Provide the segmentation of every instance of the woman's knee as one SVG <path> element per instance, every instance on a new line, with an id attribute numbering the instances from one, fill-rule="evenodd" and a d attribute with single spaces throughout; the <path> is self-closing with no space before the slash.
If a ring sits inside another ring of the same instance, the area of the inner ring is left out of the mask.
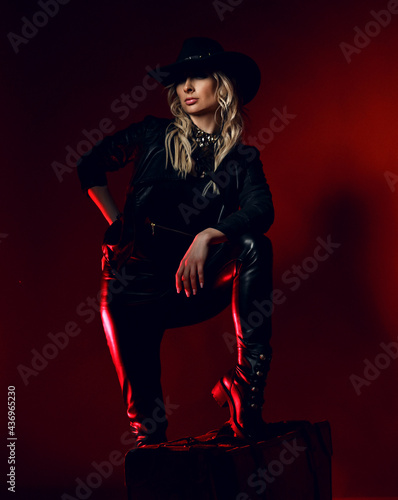
<path id="1" fill-rule="evenodd" d="M 272 263 L 273 255 L 273 249 L 271 240 L 264 234 L 260 233 L 250 232 L 246 232 L 239 237 L 238 244 L 240 252 L 239 258 L 242 260 L 248 258 L 256 258 L 256 260 L 265 262 Z"/>

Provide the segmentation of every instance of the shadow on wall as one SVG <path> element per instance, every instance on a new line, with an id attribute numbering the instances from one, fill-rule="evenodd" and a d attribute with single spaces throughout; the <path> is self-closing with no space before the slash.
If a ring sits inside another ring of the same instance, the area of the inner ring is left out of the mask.
<path id="1" fill-rule="evenodd" d="M 392 465 L 397 444 L 395 424 L 398 413 L 396 390 L 398 364 L 394 348 L 391 344 L 391 327 L 383 316 L 381 291 L 387 294 L 394 248 L 386 248 L 389 236 L 383 225 L 388 224 L 388 214 L 394 201 L 390 199 L 374 174 L 363 174 L 355 180 L 356 172 L 362 172 L 359 165 L 347 164 L 347 176 L 339 180 L 335 172 L 330 184 L 323 184 L 311 207 L 311 218 L 303 223 L 308 229 L 308 243 L 299 255 L 290 254 L 294 262 L 278 264 L 282 274 L 275 277 L 275 287 L 285 290 L 286 300 L 284 304 L 275 306 L 275 331 L 273 346 L 276 354 L 267 392 L 269 403 L 266 414 L 270 421 L 280 418 L 328 419 L 331 423 L 334 449 L 334 490 L 337 495 L 358 493 L 389 495 L 395 493 Z M 329 243 L 329 257 L 325 248 L 317 253 L 320 239 Z M 298 279 L 287 284 L 283 277 L 287 270 Z M 383 344 L 389 347 L 390 354 L 381 348 Z M 332 168 L 325 164 L 325 175 Z"/>

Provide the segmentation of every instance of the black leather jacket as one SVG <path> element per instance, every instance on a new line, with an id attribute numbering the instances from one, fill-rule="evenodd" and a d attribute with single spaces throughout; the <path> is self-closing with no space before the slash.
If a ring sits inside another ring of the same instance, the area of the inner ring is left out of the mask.
<path id="1" fill-rule="evenodd" d="M 140 225 L 145 224 L 147 208 L 146 201 L 154 184 L 165 180 L 180 179 L 178 172 L 171 167 L 165 168 L 165 149 L 164 144 L 165 130 L 172 120 L 147 115 L 143 121 L 132 124 L 127 128 L 107 137 L 95 145 L 92 150 L 81 157 L 77 163 L 77 168 L 82 188 L 86 192 L 90 187 L 107 185 L 107 172 L 115 171 L 131 162 L 135 164 L 126 195 L 122 228 L 114 258 L 117 268 L 132 253 L 134 246 L 134 239 Z M 229 241 L 233 241 L 248 230 L 264 234 L 270 227 L 274 219 L 274 212 L 271 194 L 263 172 L 260 154 L 257 148 L 239 143 L 223 160 L 212 177 L 218 186 L 223 200 L 217 219 L 218 223 L 212 226 L 225 234 Z"/>

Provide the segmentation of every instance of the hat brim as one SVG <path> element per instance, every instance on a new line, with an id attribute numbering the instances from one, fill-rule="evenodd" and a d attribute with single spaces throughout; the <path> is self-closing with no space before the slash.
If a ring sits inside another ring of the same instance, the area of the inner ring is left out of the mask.
<path id="1" fill-rule="evenodd" d="M 161 67 L 158 72 L 153 72 L 147 73 L 160 83 L 165 86 L 176 83 L 185 72 L 193 70 L 204 70 L 221 71 L 225 73 L 228 77 L 232 77 L 235 81 L 237 86 L 237 91 L 242 100 L 243 104 L 250 102 L 256 95 L 260 86 L 261 78 L 261 73 L 259 67 L 253 59 L 241 53 L 235 52 L 220 52 L 210 56 L 197 59 L 193 59 L 185 60 Z"/>

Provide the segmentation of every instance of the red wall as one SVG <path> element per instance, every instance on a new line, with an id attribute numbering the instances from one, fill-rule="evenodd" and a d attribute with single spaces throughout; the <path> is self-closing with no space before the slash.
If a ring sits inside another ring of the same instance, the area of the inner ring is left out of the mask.
<path id="1" fill-rule="evenodd" d="M 158 85 L 124 120 L 114 109 L 114 101 L 143 82 L 147 67 L 174 61 L 184 38 L 203 35 L 218 39 L 226 49 L 249 53 L 259 64 L 263 77 L 259 95 L 247 108 L 252 119 L 247 131 L 248 141 L 263 137 L 276 109 L 296 116 L 267 144 L 260 142 L 263 167 L 275 198 L 276 220 L 269 233 L 275 249 L 274 285 L 285 293 L 285 303 L 275 306 L 273 347 L 275 353 L 266 393 L 265 418 L 271 421 L 294 419 L 330 420 L 334 436 L 333 479 L 335 496 L 396 495 L 397 403 L 398 362 L 394 352 L 386 354 L 381 343 L 398 342 L 396 306 L 398 271 L 397 263 L 398 163 L 397 157 L 398 75 L 396 57 L 398 46 L 398 5 L 393 1 L 321 2 L 244 0 L 225 11 L 221 20 L 212 2 L 189 4 L 182 2 L 116 2 L 71 2 L 60 6 L 58 12 L 15 52 L 6 34 L 21 34 L 23 15 L 30 21 L 41 7 L 28 1 L 10 7 L 2 20 L 3 46 L 3 76 L 0 90 L 3 98 L 2 143 L 0 252 L 2 263 L 3 331 L 1 355 L 4 386 L 15 385 L 17 396 L 17 486 L 39 492 L 37 498 L 61 498 L 63 492 L 75 497 L 78 477 L 83 482 L 114 450 L 124 454 L 129 445 L 120 441 L 127 428 L 123 403 L 97 311 L 91 320 L 78 314 L 78 305 L 99 292 L 101 242 L 106 223 L 91 202 L 82 195 L 74 167 L 57 179 L 52 163 L 66 163 L 67 147 L 74 149 L 84 138 L 83 129 L 92 130 L 105 118 L 115 131 L 150 114 L 169 116 L 165 94 Z M 229 309 L 206 324 L 167 332 L 162 348 L 164 394 L 179 408 L 170 416 L 169 439 L 203 433 L 222 424 L 228 417 L 213 401 L 209 392 L 219 376 L 235 362 L 235 352 L 230 352 L 222 334 L 234 331 Z M 73 337 L 47 364 L 22 377 L 20 367 L 32 368 L 33 349 L 42 352 L 52 335 L 64 331 L 68 323 Z M 320 240 L 336 244 L 329 257 L 292 286 L 293 266 L 308 265 Z M 92 498 L 108 498 L 123 487 L 123 467 L 115 465 L 115 471 L 92 491 Z M 355 28 L 371 31 L 372 38 L 355 40 L 364 47 L 345 57 L 340 44 L 354 44 Z M 110 183 L 121 201 L 128 171 L 111 176 Z M 396 9 L 389 22 L 384 13 L 384 28 L 368 23 L 374 18 L 370 12 Z M 365 368 L 377 363 L 376 371 Z"/>

